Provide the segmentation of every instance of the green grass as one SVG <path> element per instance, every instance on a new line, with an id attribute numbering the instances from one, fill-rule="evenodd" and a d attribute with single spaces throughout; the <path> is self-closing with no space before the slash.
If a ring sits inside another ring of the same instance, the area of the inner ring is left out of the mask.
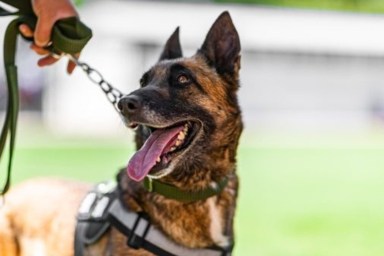
<path id="1" fill-rule="evenodd" d="M 384 255 L 384 136 L 360 137 L 351 135 L 314 137 L 310 138 L 303 136 L 269 136 L 259 135 L 244 137 L 239 152 L 239 173 L 241 180 L 241 186 L 236 221 L 236 242 L 235 255 L 244 256 L 369 256 Z M 27 140 L 21 138 L 17 148 L 13 175 L 15 182 L 37 176 L 62 176 L 89 181 L 97 181 L 113 178 L 118 169 L 124 166 L 133 150 L 133 146 L 128 138 L 124 143 L 120 141 L 61 139 L 43 136 Z"/>
<path id="2" fill-rule="evenodd" d="M 260 148 L 256 149 L 244 148 L 240 152 L 240 174 L 242 178 L 242 186 L 237 218 L 238 236 L 237 255 L 272 255 L 291 256 L 322 255 L 326 256 L 355 255 L 367 256 L 372 255 L 381 255 L 384 251 L 384 207 L 382 203 L 384 199 L 384 149 L 374 149 L 286 148 L 282 149 L 270 148 Z"/>

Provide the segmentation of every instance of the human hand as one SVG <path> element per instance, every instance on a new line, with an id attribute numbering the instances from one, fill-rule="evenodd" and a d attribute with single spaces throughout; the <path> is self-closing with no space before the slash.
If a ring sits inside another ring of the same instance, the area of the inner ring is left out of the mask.
<path id="1" fill-rule="evenodd" d="M 22 24 L 18 27 L 22 35 L 27 38 L 33 38 L 34 42 L 31 44 L 30 48 L 38 54 L 44 56 L 38 62 L 38 66 L 42 67 L 53 64 L 59 60 L 51 55 L 49 51 L 45 48 L 51 43 L 51 32 L 55 22 L 61 19 L 77 16 L 77 13 L 75 9 L 70 0 L 31 0 L 33 9 L 37 17 L 37 22 L 36 27 L 34 31 L 26 24 Z M 67 67 L 67 71 L 70 75 L 76 66 L 74 62 L 69 61 Z M 78 58 L 80 54 L 76 54 L 75 57 Z"/>

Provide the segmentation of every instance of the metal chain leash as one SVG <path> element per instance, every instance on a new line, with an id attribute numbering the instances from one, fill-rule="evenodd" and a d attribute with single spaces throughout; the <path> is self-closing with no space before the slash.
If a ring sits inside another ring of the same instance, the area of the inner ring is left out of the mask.
<path id="1" fill-rule="evenodd" d="M 60 58 L 63 56 L 67 57 L 69 60 L 73 62 L 85 72 L 90 80 L 95 84 L 99 86 L 106 96 L 108 100 L 114 107 L 119 113 L 120 111 L 117 105 L 119 100 L 123 97 L 123 93 L 114 87 L 108 82 L 106 81 L 99 71 L 89 66 L 87 63 L 79 61 L 77 58 L 70 54 L 65 54 L 59 55 L 55 53 L 51 53 L 52 56 L 56 58 Z"/>

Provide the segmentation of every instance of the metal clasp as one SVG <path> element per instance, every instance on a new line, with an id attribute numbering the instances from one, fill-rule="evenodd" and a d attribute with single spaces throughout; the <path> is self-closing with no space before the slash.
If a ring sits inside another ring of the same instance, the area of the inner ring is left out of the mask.
<path id="1" fill-rule="evenodd" d="M 114 87 L 109 83 L 107 82 L 99 71 L 91 67 L 86 63 L 79 61 L 74 55 L 66 53 L 61 53 L 53 52 L 53 50 L 50 54 L 53 58 L 59 59 L 63 57 L 67 57 L 69 60 L 73 62 L 85 72 L 91 81 L 99 86 L 106 96 L 109 102 L 113 105 L 116 110 L 120 113 L 120 112 L 117 106 L 118 101 L 123 97 L 123 93 Z"/>

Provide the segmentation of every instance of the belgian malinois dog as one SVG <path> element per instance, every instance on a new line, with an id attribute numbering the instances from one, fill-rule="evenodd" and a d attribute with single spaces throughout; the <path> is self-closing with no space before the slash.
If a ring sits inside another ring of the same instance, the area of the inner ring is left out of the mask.
<path id="1" fill-rule="evenodd" d="M 178 28 L 169 38 L 158 62 L 142 76 L 139 89 L 123 97 L 118 104 L 123 119 L 128 127 L 135 128 L 137 151 L 130 160 L 127 168 L 119 173 L 120 200 L 125 207 L 134 212 L 145 212 L 149 217 L 150 222 L 166 236 L 179 245 L 188 248 L 227 247 L 234 241 L 234 230 L 233 226 L 238 190 L 238 178 L 236 174 L 236 152 L 243 125 L 237 98 L 237 92 L 239 87 L 240 47 L 239 37 L 228 12 L 223 12 L 211 27 L 201 48 L 191 57 L 182 57 Z M 0 256 L 24 255 L 55 256 L 74 256 L 74 234 L 77 213 L 80 203 L 92 185 L 77 182 L 46 178 L 28 181 L 13 188 L 6 196 L 5 204 L 0 210 Z M 97 243 L 87 248 L 85 255 L 154 255 L 143 249 L 133 249 L 126 245 L 127 238 L 112 226 Z M 192 193 L 224 185 L 220 192 L 206 198 L 187 203 L 146 189 L 143 181 L 147 179 L 171 186 L 177 190 Z"/>

